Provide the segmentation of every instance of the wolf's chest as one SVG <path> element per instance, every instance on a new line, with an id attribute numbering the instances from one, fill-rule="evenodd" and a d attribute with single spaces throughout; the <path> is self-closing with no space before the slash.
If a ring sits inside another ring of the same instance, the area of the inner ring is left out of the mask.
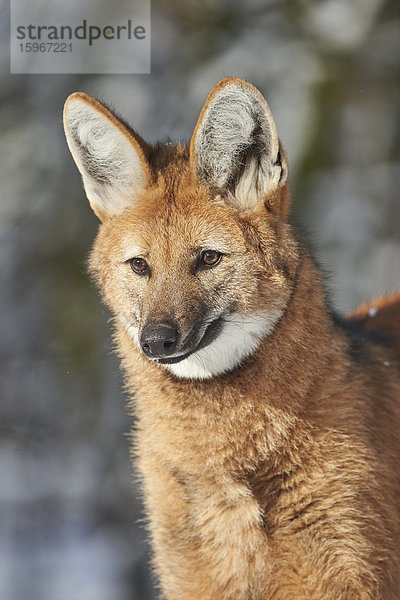
<path id="1" fill-rule="evenodd" d="M 194 478 L 184 483 L 184 493 L 187 503 L 187 521 L 194 537 L 198 541 L 199 557 L 210 577 L 210 581 L 218 582 L 218 589 L 229 589 L 232 596 L 240 600 L 248 597 L 249 590 L 257 592 L 257 582 L 265 577 L 268 542 L 263 526 L 261 509 L 252 493 L 244 482 L 226 476 L 222 479 Z"/>

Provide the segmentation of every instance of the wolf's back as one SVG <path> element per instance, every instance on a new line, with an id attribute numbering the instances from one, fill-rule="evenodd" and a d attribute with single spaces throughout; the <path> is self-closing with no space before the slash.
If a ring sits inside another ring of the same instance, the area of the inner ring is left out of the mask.
<path id="1" fill-rule="evenodd" d="M 356 324 L 365 331 L 375 333 L 382 337 L 392 348 L 400 364 L 400 292 L 398 291 L 385 296 L 380 296 L 359 306 L 355 311 L 349 314 L 346 318 L 347 322 Z"/>

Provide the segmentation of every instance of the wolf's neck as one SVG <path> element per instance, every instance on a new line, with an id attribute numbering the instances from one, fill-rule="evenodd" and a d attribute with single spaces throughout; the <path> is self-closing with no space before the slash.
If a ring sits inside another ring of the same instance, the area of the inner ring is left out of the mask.
<path id="1" fill-rule="evenodd" d="M 188 464 L 196 460 L 196 456 L 210 456 L 210 463 L 217 464 L 221 446 L 234 463 L 250 468 L 253 461 L 265 460 L 261 449 L 278 450 L 307 409 L 307 404 L 319 381 L 340 362 L 337 355 L 342 351 L 340 338 L 336 333 L 326 307 L 320 273 L 307 255 L 299 269 L 297 282 L 286 312 L 273 333 L 265 338 L 257 350 L 242 367 L 222 376 L 203 381 L 178 379 L 160 366 L 152 363 L 133 348 L 131 339 L 121 330 L 117 335 L 129 384 L 135 397 L 135 405 L 142 433 L 152 439 L 153 451 L 173 456 L 174 452 L 186 453 Z M 163 441 L 158 448 L 158 440 Z"/>

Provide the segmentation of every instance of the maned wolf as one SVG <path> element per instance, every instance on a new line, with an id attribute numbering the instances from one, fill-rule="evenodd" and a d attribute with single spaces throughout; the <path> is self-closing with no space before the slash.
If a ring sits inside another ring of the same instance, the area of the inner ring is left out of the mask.
<path id="1" fill-rule="evenodd" d="M 189 145 L 150 145 L 101 104 L 82 92 L 69 96 L 64 115 L 68 144 L 82 177 L 90 204 L 102 223 L 90 257 L 90 269 L 115 317 L 116 341 L 136 411 L 135 452 L 144 487 L 156 571 L 165 600 L 400 600 L 400 293 L 366 305 L 348 319 L 339 319 L 329 310 L 320 272 L 288 220 L 289 200 L 286 159 L 269 107 L 260 93 L 245 81 L 227 77 L 214 86 L 202 110 Z"/>

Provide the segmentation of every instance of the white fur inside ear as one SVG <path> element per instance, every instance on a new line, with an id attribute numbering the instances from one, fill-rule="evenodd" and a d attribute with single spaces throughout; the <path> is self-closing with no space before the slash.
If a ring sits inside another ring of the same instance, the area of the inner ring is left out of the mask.
<path id="1" fill-rule="evenodd" d="M 95 211 L 107 216 L 119 214 L 136 199 L 146 184 L 146 176 L 139 157 L 129 137 L 113 122 L 93 106 L 78 98 L 67 101 L 65 112 L 65 128 L 68 144 L 75 161 L 82 175 L 86 193 L 92 206 Z"/>
<path id="2" fill-rule="evenodd" d="M 270 189 L 277 186 L 280 181 L 281 175 L 281 167 L 271 166 L 268 177 L 260 176 L 260 166 L 256 159 L 252 159 L 246 166 L 235 188 L 234 193 L 229 193 L 228 197 L 231 203 L 242 209 L 255 207 L 261 199 L 265 198 Z"/>
<path id="3" fill-rule="evenodd" d="M 211 101 L 197 130 L 194 144 L 197 173 L 201 179 L 218 187 L 232 192 L 231 198 L 239 208 L 251 208 L 267 195 L 268 191 L 279 183 L 282 173 L 282 168 L 278 160 L 279 148 L 279 141 L 274 121 L 267 103 L 257 92 L 235 83 L 222 87 Z"/>
<path id="4" fill-rule="evenodd" d="M 282 314 L 281 310 L 274 310 L 258 312 L 252 315 L 242 315 L 238 313 L 234 313 L 225 319 L 224 326 L 220 334 L 212 343 L 178 363 L 162 365 L 178 377 L 193 379 L 208 379 L 232 370 L 239 366 L 245 358 L 254 353 L 263 338 L 272 332 Z"/>

